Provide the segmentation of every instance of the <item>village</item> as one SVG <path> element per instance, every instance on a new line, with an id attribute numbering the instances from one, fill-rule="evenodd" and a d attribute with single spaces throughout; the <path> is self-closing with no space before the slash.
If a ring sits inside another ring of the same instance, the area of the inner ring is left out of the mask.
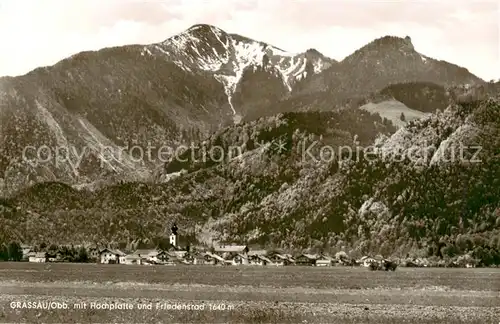
<path id="1" fill-rule="evenodd" d="M 361 266 L 370 267 L 370 264 L 384 262 L 381 257 L 376 258 L 364 257 L 359 260 L 349 260 L 344 253 L 338 253 L 333 257 L 322 254 L 302 254 L 295 256 L 274 251 L 260 250 L 250 250 L 246 245 L 219 245 L 214 247 L 209 251 L 188 251 L 184 249 L 172 248 L 168 250 L 152 249 L 140 249 L 127 253 L 118 249 L 106 248 L 101 249 L 95 248 L 90 248 L 88 262 L 93 262 L 104 264 L 147 265 L 213 265 L 217 266 L 234 265 L 279 266 L 334 266 L 338 265 L 347 266 Z M 23 246 L 23 259 L 33 263 L 65 262 L 60 253 L 38 252 L 28 251 L 29 247 Z"/>
<path id="2" fill-rule="evenodd" d="M 341 266 L 361 266 L 373 270 L 395 270 L 397 266 L 416 267 L 475 267 L 474 260 L 464 259 L 447 263 L 431 264 L 427 259 L 410 259 L 394 261 L 387 260 L 380 255 L 372 256 L 364 256 L 358 259 L 350 258 L 347 253 L 341 251 L 332 256 L 323 253 L 317 254 L 311 254 L 305 253 L 293 255 L 274 250 L 252 249 L 248 245 L 225 244 L 217 244 L 207 249 L 193 248 L 188 246 L 182 247 L 178 245 L 178 228 L 174 223 L 169 240 L 169 248 L 139 249 L 132 251 L 123 251 L 119 249 L 94 245 L 80 248 L 84 250 L 84 257 L 68 259 L 68 248 L 64 249 L 45 251 L 39 251 L 28 245 L 21 245 L 22 255 L 21 260 L 36 263 L 59 262 L 91 262 L 103 264 L 142 265 L 192 265 L 235 266 L 239 265 L 270 266 L 314 266 L 318 267 Z"/>
<path id="3" fill-rule="evenodd" d="M 208 249 L 193 248 L 188 246 L 182 248 L 178 243 L 178 227 L 174 224 L 171 229 L 169 240 L 169 248 L 163 249 L 159 248 L 151 249 L 137 249 L 133 251 L 124 251 L 117 248 L 93 246 L 80 247 L 79 250 L 72 248 L 76 253 L 83 248 L 85 257 L 68 258 L 68 249 L 51 249 L 40 251 L 28 245 L 21 245 L 22 260 L 35 263 L 60 262 L 91 262 L 103 264 L 148 265 L 245 265 L 268 266 L 289 266 L 293 265 L 312 266 L 331 266 L 338 265 L 355 266 L 360 265 L 368 267 L 374 262 L 382 263 L 383 257 L 373 258 L 365 257 L 358 260 L 349 259 L 346 253 L 340 252 L 333 257 L 323 254 L 300 254 L 295 256 L 277 251 L 255 250 L 246 245 L 226 244 L 217 244 Z"/>

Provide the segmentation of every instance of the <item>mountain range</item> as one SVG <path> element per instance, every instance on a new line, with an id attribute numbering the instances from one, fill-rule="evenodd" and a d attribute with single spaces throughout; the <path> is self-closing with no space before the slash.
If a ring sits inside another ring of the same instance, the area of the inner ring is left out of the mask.
<path id="1" fill-rule="evenodd" d="M 94 184 L 105 179 L 132 181 L 150 181 L 156 178 L 162 164 L 150 161 L 133 152 L 132 147 L 174 147 L 203 139 L 218 129 L 243 121 L 248 121 L 282 112 L 317 110 L 329 111 L 345 107 L 347 102 L 356 102 L 392 84 L 411 82 L 429 82 L 443 87 L 458 84 L 480 84 L 485 82 L 464 69 L 450 63 L 434 60 L 415 51 L 410 39 L 386 36 L 371 42 L 340 62 L 330 59 L 313 49 L 297 54 L 287 52 L 271 45 L 234 34 L 230 34 L 214 26 L 199 24 L 160 43 L 148 45 L 132 45 L 79 53 L 61 61 L 53 66 L 39 68 L 23 76 L 0 78 L 0 122 L 0 193 L 8 194 L 42 181 L 61 181 L 71 185 Z M 54 161 L 53 147 L 70 148 L 66 161 Z M 38 154 L 30 147 L 38 147 L 47 146 L 42 155 L 48 162 L 38 164 L 29 162 Z"/>
<path id="2" fill-rule="evenodd" d="M 33 242 L 69 243 L 91 241 L 130 243 L 134 239 L 154 240 L 165 235 L 169 223 L 176 221 L 187 239 L 208 244 L 214 240 L 269 245 L 282 248 L 349 249 L 360 253 L 452 255 L 471 252 L 496 260 L 500 242 L 499 187 L 499 84 L 485 82 L 464 68 L 417 53 L 409 37 L 381 36 L 339 62 L 311 49 L 293 54 L 272 45 L 226 32 L 214 26 L 200 24 L 157 44 L 124 46 L 79 53 L 50 67 L 39 68 L 23 76 L 0 78 L 0 197 L 1 240 L 19 240 Z M 177 148 L 193 143 L 197 144 L 180 153 L 180 159 L 165 161 L 148 157 L 158 156 L 161 147 Z M 218 160 L 202 158 L 213 147 L 240 150 L 236 156 L 218 156 Z M 466 161 L 449 158 L 466 143 Z M 335 153 L 328 161 L 313 158 L 323 155 L 325 146 Z M 63 161 L 54 159 L 55 148 L 62 148 L 67 159 Z M 34 163 L 38 148 L 44 163 Z M 372 153 L 355 151 L 361 147 L 372 147 Z M 357 153 L 347 156 L 340 149 L 349 148 Z M 147 159 L 139 149 L 151 148 Z M 470 163 L 471 157 L 480 158 L 481 163 Z M 483 149 L 476 155 L 471 149 L 479 146 Z M 404 158 L 417 151 L 413 159 Z M 306 154 L 303 147 L 312 147 Z"/>

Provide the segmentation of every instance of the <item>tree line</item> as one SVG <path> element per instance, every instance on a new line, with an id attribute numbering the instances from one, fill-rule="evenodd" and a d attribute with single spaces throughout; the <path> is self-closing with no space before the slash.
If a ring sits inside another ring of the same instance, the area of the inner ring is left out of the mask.
<path id="1" fill-rule="evenodd" d="M 44 242 L 30 249 L 33 252 L 45 252 L 48 256 L 56 258 L 61 261 L 66 262 L 70 262 L 83 263 L 91 261 L 88 250 L 84 247 L 64 246 L 60 246 L 53 244 L 48 246 Z M 16 241 L 5 243 L 0 242 L 0 261 L 22 261 L 24 256 L 22 247 L 20 243 Z"/>

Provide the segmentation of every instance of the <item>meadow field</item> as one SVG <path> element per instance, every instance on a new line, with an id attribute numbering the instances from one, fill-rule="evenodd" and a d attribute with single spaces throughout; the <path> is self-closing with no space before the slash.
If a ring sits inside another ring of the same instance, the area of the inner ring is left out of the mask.
<path id="1" fill-rule="evenodd" d="M 319 268 L 314 267 L 158 266 L 146 266 L 79 264 L 0 263 L 0 323 L 97 323 L 110 322 L 133 323 L 368 323 L 435 323 L 450 324 L 461 323 L 500 324 L 500 269 L 454 269 L 398 268 L 395 272 L 369 271 L 364 268 L 337 267 Z M 66 309 L 34 309 L 48 304 Z"/>

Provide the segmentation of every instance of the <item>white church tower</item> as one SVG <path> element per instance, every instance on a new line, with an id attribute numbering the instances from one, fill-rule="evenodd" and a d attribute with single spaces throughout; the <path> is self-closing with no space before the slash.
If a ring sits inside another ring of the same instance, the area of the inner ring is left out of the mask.
<path id="1" fill-rule="evenodd" d="M 175 223 L 174 223 L 172 227 L 171 228 L 171 232 L 172 232 L 170 236 L 170 244 L 175 247 L 177 247 L 177 232 L 178 228 Z"/>

